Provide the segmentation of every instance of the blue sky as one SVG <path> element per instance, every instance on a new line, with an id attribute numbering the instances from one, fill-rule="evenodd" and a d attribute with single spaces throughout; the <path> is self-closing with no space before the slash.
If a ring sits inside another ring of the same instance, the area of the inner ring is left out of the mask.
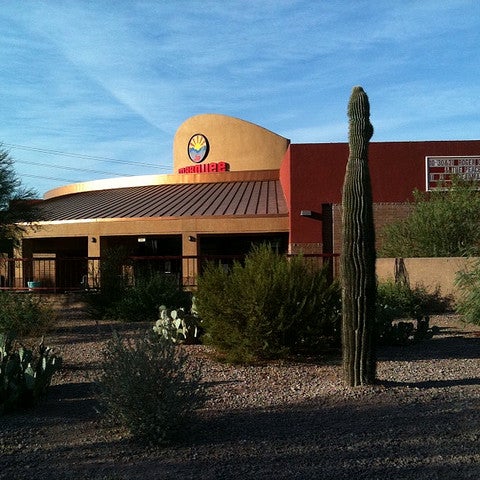
<path id="1" fill-rule="evenodd" d="M 0 11 L 0 53 L 3 67 L 0 71 L 0 140 L 15 160 L 15 169 L 23 184 L 41 193 L 64 184 L 123 175 L 172 173 L 172 141 L 177 127 L 189 117 L 201 113 L 221 113 L 253 122 L 290 139 L 294 143 L 337 142 L 347 141 L 347 103 L 353 85 L 362 85 L 369 96 L 375 134 L 371 141 L 480 139 L 480 8 L 477 0 L 342 0 L 243 0 L 146 0 L 2 0 Z"/>

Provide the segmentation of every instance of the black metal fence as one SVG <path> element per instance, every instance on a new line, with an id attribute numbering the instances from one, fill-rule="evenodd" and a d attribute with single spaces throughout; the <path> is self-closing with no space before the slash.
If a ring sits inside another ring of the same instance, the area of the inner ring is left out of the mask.
<path id="1" fill-rule="evenodd" d="M 12 258 L 0 257 L 0 290 L 34 291 L 40 293 L 60 293 L 96 289 L 100 288 L 101 284 L 100 274 L 101 268 L 101 257 L 75 257 L 61 258 L 53 256 L 43 255 L 41 257 L 25 258 Z M 197 278 L 208 261 L 214 261 L 228 268 L 235 261 L 242 261 L 244 256 L 233 256 L 200 255 L 198 256 L 144 256 L 128 257 L 123 264 L 119 275 L 134 285 L 135 278 L 147 271 L 152 272 L 160 272 L 178 279 L 179 284 L 186 288 L 195 288 Z M 302 257 L 314 268 L 320 268 L 328 263 L 331 277 L 336 277 L 338 270 L 338 254 L 306 254 Z"/>

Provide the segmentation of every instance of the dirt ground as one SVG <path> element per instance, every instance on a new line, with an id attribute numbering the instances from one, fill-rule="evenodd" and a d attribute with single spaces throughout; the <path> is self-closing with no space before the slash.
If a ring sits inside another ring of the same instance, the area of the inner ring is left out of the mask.
<path id="1" fill-rule="evenodd" d="M 293 361 L 246 367 L 234 367 L 217 363 L 207 355 L 205 346 L 193 346 L 190 353 L 206 359 L 205 378 L 209 394 L 207 403 L 176 445 L 164 448 L 149 448 L 136 444 L 121 430 L 105 426 L 97 412 L 92 386 L 104 342 L 115 328 L 132 331 L 140 326 L 89 320 L 79 309 L 64 310 L 60 323 L 47 340 L 59 350 L 64 360 L 64 368 L 54 379 L 47 400 L 34 411 L 0 417 L 0 478 L 9 480 L 42 477 L 53 479 L 254 479 L 386 479 L 480 479 L 480 328 L 463 325 L 458 316 L 435 317 L 432 321 L 440 329 L 433 339 L 404 347 L 385 347 L 379 351 L 378 386 L 347 389 L 342 382 L 339 357 L 312 358 L 307 362 Z"/>

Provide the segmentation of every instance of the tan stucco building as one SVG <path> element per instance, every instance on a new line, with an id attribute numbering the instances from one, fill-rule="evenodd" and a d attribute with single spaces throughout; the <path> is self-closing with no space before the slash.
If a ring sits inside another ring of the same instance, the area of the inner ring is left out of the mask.
<path id="1" fill-rule="evenodd" d="M 48 273 L 31 270 L 28 275 L 15 273 L 15 282 L 24 285 L 28 277 L 46 282 L 52 276 L 56 285 L 71 289 L 90 274 L 89 259 L 101 257 L 108 249 L 124 247 L 132 257 L 158 257 L 158 269 L 179 274 L 186 285 L 193 283 L 198 270 L 197 256 L 215 255 L 224 256 L 246 254 L 253 243 L 268 241 L 281 252 L 331 255 L 339 252 L 341 229 L 339 217 L 342 185 L 348 153 L 348 143 L 291 144 L 289 140 L 254 124 L 224 115 L 204 114 L 187 119 L 177 130 L 173 144 L 173 173 L 168 175 L 134 176 L 67 185 L 47 192 L 42 202 L 46 220 L 25 236 L 19 256 L 28 259 L 54 259 L 56 267 L 49 267 Z M 406 205 L 414 189 L 429 190 L 438 176 L 448 180 L 448 165 L 463 165 L 462 161 L 480 166 L 480 141 L 451 141 L 447 142 L 371 142 L 369 157 L 377 229 L 408 211 Z M 58 267 L 61 261 L 75 258 L 81 260 L 67 273 Z M 5 271 L 1 274 L 6 285 L 13 273 Z M 444 162 L 431 159 L 450 158 Z"/>

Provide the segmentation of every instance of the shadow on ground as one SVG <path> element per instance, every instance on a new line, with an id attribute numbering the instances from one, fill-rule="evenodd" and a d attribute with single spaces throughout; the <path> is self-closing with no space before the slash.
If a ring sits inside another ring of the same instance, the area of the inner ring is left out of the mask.
<path id="1" fill-rule="evenodd" d="M 54 479 L 77 479 L 132 480 L 149 478 L 156 479 L 271 479 L 282 480 L 295 479 L 348 480 L 393 478 L 407 480 L 456 479 L 476 479 L 480 477 L 480 461 L 479 378 L 456 378 L 452 379 L 404 382 L 384 381 L 378 386 L 348 394 L 342 390 L 318 397 L 312 401 L 269 408 L 224 411 L 218 410 L 204 410 L 183 431 L 183 435 L 177 445 L 160 449 L 153 449 L 137 444 L 103 425 L 96 412 L 96 405 L 91 382 L 63 384 L 52 387 L 47 401 L 33 416 L 21 415 L 0 419 L 0 479 L 29 479 L 33 476 L 43 476 Z M 429 359 L 478 359 L 480 339 L 456 334 L 405 347 L 390 347 L 381 349 L 379 359 L 405 362 Z"/>
<path id="2" fill-rule="evenodd" d="M 333 403 L 326 401 L 319 404 L 292 405 L 284 408 L 225 412 L 206 412 L 186 430 L 184 439 L 178 446 L 158 450 L 141 447 L 127 440 L 79 442 L 75 445 L 57 445 L 56 450 L 16 451 L 0 459 L 0 476 L 19 471 L 11 466 L 17 462 L 24 462 L 30 479 L 32 474 L 48 474 L 48 478 L 166 479 L 170 478 L 193 479 L 322 479 L 369 479 L 394 477 L 401 479 L 457 479 L 478 478 L 478 447 L 479 430 L 477 409 L 480 402 L 469 402 L 464 399 L 460 409 L 455 400 L 447 402 L 432 402 L 420 405 L 415 402 L 399 405 L 392 403 L 388 397 L 377 401 L 373 396 L 362 402 L 351 400 Z M 24 477 L 4 476 L 0 478 L 28 478 Z"/>

